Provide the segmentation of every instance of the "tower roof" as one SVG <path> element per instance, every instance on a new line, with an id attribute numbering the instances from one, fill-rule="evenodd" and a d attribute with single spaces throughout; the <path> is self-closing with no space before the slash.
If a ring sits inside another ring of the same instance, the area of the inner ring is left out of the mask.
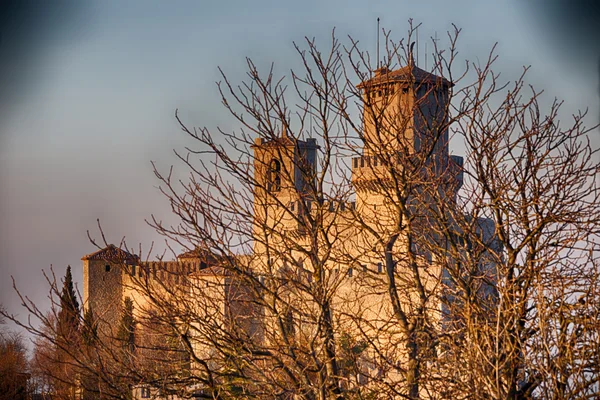
<path id="1" fill-rule="evenodd" d="M 185 252 L 177 256 L 177 259 L 182 260 L 200 260 L 205 262 L 208 264 L 213 264 L 218 261 L 219 257 L 206 248 L 197 247 L 196 248 Z"/>
<path id="2" fill-rule="evenodd" d="M 259 137 L 255 139 L 255 141 L 252 147 L 262 146 L 271 147 L 293 147 L 297 146 L 304 147 L 311 147 L 319 148 L 315 138 L 308 138 L 305 140 L 298 139 L 293 137 L 291 137 L 286 134 L 285 136 L 278 137 L 267 139 Z"/>
<path id="3" fill-rule="evenodd" d="M 396 82 L 419 83 L 430 83 L 442 85 L 448 87 L 452 87 L 453 83 L 444 78 L 425 71 L 410 63 L 410 64 L 394 71 L 389 70 L 387 67 L 382 67 L 375 70 L 375 76 L 368 80 L 361 82 L 356 88 L 362 89 L 387 83 Z"/>
<path id="4" fill-rule="evenodd" d="M 214 266 L 209 266 L 195 273 L 194 272 L 194 276 L 228 276 L 232 275 L 231 271 L 221 266 L 213 265 Z"/>
<path id="5" fill-rule="evenodd" d="M 109 244 L 108 246 L 95 252 L 85 255 L 81 260 L 96 260 L 113 261 L 122 262 L 135 263 L 139 262 L 139 257 L 123 250 L 119 248 L 112 244 Z"/>

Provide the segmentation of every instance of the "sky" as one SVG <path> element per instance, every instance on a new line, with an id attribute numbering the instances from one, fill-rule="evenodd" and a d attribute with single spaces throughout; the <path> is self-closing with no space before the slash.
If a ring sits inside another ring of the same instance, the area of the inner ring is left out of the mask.
<path id="1" fill-rule="evenodd" d="M 118 244 L 124 236 L 129 244 L 147 249 L 152 241 L 162 244 L 162 239 L 144 221 L 153 214 L 162 220 L 175 222 L 166 200 L 159 192 L 150 162 L 155 161 L 160 168 L 167 168 L 176 161 L 172 152 L 188 143 L 175 121 L 175 109 L 189 126 L 235 128 L 232 120 L 220 103 L 215 82 L 219 80 L 219 65 L 234 83 L 245 79 L 245 57 L 251 57 L 262 69 L 274 62 L 276 73 L 289 75 L 289 69 L 300 65 L 292 44 L 313 36 L 326 47 L 333 27 L 341 39 L 349 35 L 361 42 L 365 49 L 375 53 L 377 16 L 395 39 L 401 39 L 408 29 L 408 18 L 423 24 L 419 32 L 422 43 L 436 32 L 441 39 L 454 22 L 462 31 L 459 47 L 462 58 L 483 61 L 496 41 L 500 58 L 496 68 L 507 79 L 517 77 L 524 65 L 531 65 L 528 82 L 545 91 L 547 98 L 564 98 L 566 115 L 589 107 L 588 126 L 599 122 L 600 62 L 598 8 L 592 1 L 531 0 L 377 1 L 338 0 L 274 1 L 241 1 L 63 0 L 49 2 L 7 0 L 0 7 L 0 196 L 0 303 L 11 312 L 26 317 L 12 288 L 13 277 L 21 292 L 43 308 L 48 306 L 48 286 L 41 271 L 53 268 L 59 278 L 63 276 L 67 265 L 71 265 L 78 289 L 83 292 L 81 256 L 94 251 L 86 232 L 99 239 L 96 220 L 100 220 L 108 241 Z"/>

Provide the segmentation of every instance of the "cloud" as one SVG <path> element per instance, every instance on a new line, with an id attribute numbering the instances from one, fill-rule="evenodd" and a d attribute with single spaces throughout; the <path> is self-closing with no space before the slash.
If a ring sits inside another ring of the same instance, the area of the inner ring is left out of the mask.
<path id="1" fill-rule="evenodd" d="M 23 94 L 35 89 L 43 78 L 44 65 L 44 59 L 53 43 L 80 37 L 81 29 L 85 29 L 84 6 L 85 2 L 70 0 L 38 1 L 32 0 L 2 0 L 0 4 L 0 73 L 0 121 L 4 120 L 19 100 Z"/>

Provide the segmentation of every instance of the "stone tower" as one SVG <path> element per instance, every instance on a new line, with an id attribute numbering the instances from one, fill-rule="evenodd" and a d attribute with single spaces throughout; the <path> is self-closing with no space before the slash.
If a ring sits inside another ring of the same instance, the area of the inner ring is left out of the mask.
<path id="1" fill-rule="evenodd" d="M 364 155 L 371 155 L 376 148 L 378 154 L 383 150 L 390 152 L 403 151 L 408 153 L 420 150 L 427 140 L 435 140 L 439 145 L 436 152 L 448 154 L 447 104 L 449 97 L 449 91 L 453 84 L 447 80 L 418 68 L 410 57 L 406 66 L 394 71 L 384 67 L 377 69 L 373 78 L 362 82 L 356 87 L 363 91 L 364 104 L 365 144 Z"/>
<path id="2" fill-rule="evenodd" d="M 94 314 L 98 321 L 98 328 L 103 335 L 110 336 L 115 333 L 120 321 L 124 289 L 125 266 L 133 266 L 139 263 L 138 258 L 122 250 L 111 244 L 105 248 L 82 257 L 83 265 L 83 274 L 84 286 L 83 301 L 85 309 L 92 308 Z"/>
<path id="3" fill-rule="evenodd" d="M 448 197 L 453 201 L 462 183 L 462 157 L 449 156 L 448 113 L 449 92 L 453 84 L 447 80 L 418 68 L 410 56 L 408 66 L 392 71 L 385 67 L 377 69 L 374 77 L 361 83 L 357 87 L 363 92 L 364 144 L 362 154 L 352 159 L 352 182 L 357 191 L 357 208 L 366 211 L 375 207 L 384 200 L 381 194 L 381 179 L 386 179 L 389 168 L 384 167 L 381 159 L 394 160 L 399 164 L 403 164 L 401 158 L 413 157 L 421 152 L 430 154 L 427 158 L 431 164 L 427 166 L 436 175 L 448 177 L 450 191 Z"/>
<path id="4" fill-rule="evenodd" d="M 302 203 L 310 204 L 314 191 L 311 187 L 314 182 L 316 170 L 318 146 L 315 139 L 300 140 L 287 135 L 284 127 L 281 136 L 268 140 L 257 138 L 253 146 L 254 154 L 254 173 L 256 183 L 254 197 L 254 208 L 255 216 L 254 235 L 260 235 L 269 230 L 284 231 L 299 229 L 294 213 L 301 212 Z"/>

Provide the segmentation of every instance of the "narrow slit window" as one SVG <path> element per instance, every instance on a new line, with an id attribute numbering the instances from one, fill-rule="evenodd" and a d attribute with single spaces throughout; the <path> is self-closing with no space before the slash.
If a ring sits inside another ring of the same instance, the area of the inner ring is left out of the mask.
<path id="1" fill-rule="evenodd" d="M 281 187 L 281 164 L 279 160 L 273 159 L 269 165 L 269 191 L 276 192 L 280 191 Z"/>

